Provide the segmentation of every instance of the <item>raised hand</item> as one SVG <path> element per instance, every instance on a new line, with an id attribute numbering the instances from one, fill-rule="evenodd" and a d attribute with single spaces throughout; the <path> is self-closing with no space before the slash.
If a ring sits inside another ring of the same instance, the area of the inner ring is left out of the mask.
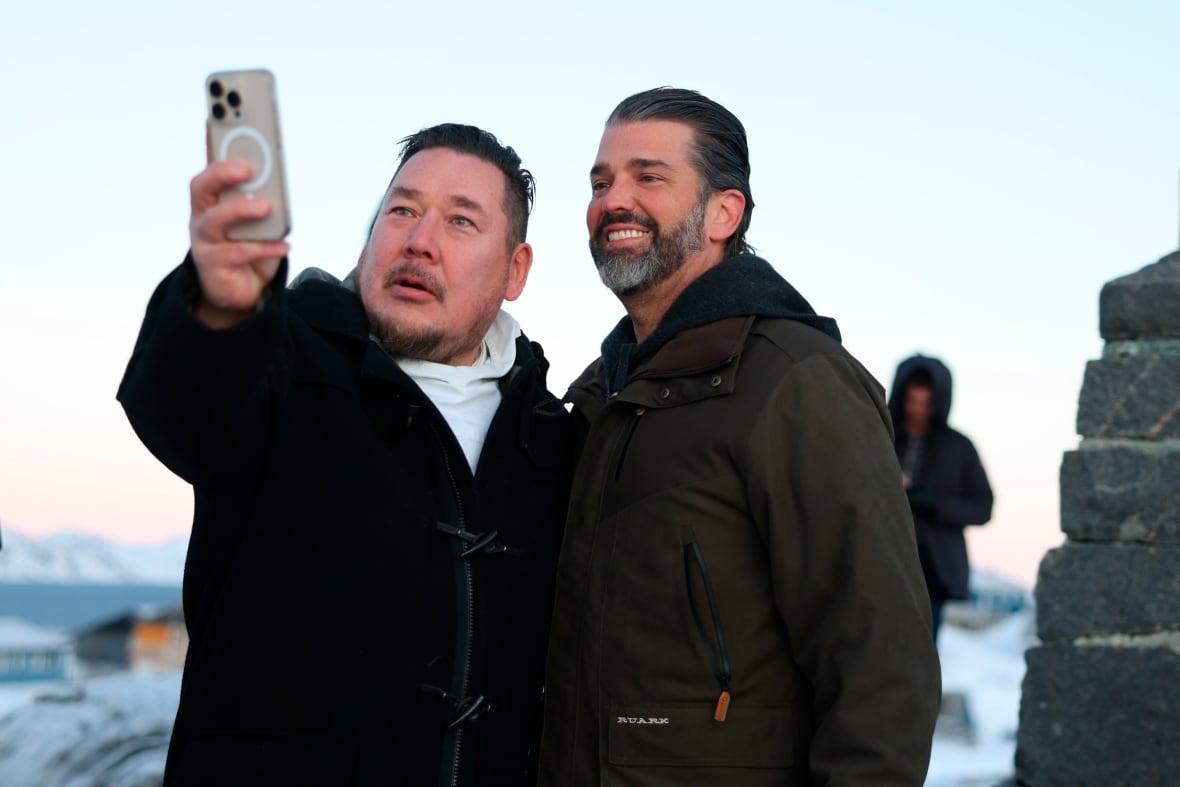
<path id="1" fill-rule="evenodd" d="M 190 236 L 192 255 L 197 268 L 202 294 L 194 309 L 194 315 L 210 328 L 222 328 L 234 325 L 254 313 L 264 291 L 276 274 L 280 261 L 289 252 L 289 244 L 284 241 L 264 242 L 230 240 L 226 232 L 237 223 L 265 218 L 273 207 L 266 198 L 250 197 L 219 202 L 218 196 L 225 190 L 249 181 L 252 175 L 250 166 L 240 161 L 211 162 L 190 184 L 191 203 Z"/>

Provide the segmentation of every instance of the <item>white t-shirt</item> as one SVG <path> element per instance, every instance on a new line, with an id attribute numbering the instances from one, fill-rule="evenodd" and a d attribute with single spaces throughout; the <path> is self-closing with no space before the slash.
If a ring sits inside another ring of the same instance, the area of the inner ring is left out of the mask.
<path id="1" fill-rule="evenodd" d="M 480 358 L 472 366 L 454 366 L 409 358 L 395 358 L 396 363 L 427 395 L 443 416 L 462 449 L 473 474 L 474 473 L 492 420 L 501 402 L 499 380 L 510 371 L 516 359 L 515 340 L 522 334 L 519 325 L 506 311 L 501 310 L 486 333 Z"/>

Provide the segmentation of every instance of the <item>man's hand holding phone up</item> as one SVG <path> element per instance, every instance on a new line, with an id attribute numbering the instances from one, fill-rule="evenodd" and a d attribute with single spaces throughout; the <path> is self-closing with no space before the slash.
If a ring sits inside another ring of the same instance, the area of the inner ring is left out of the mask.
<path id="1" fill-rule="evenodd" d="M 227 328 L 253 314 L 290 246 L 282 240 L 291 228 L 274 77 L 268 70 L 256 69 L 211 73 L 204 84 L 207 110 L 206 141 L 208 167 L 191 181 L 190 243 L 203 292 L 193 314 L 209 328 Z"/>
<path id="2" fill-rule="evenodd" d="M 190 243 L 202 290 L 201 298 L 194 308 L 194 316 L 207 326 L 215 329 L 231 327 L 254 313 L 265 289 L 275 276 L 281 259 L 288 254 L 289 244 L 284 241 L 250 241 L 229 239 L 226 234 L 233 226 L 266 218 L 275 207 L 265 196 L 250 196 L 238 199 L 219 199 L 221 194 L 251 180 L 253 174 L 250 165 L 240 161 L 227 160 L 212 162 L 191 181 Z"/>

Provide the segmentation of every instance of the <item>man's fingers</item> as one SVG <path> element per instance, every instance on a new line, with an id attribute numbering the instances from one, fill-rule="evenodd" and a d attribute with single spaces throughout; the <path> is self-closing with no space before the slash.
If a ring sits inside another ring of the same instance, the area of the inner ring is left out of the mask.
<path id="1" fill-rule="evenodd" d="M 269 267 L 271 260 L 275 261 L 273 268 L 277 269 L 277 262 L 289 254 L 289 244 L 283 241 L 275 242 L 244 242 L 239 242 L 196 245 L 192 250 L 199 269 L 216 270 L 227 270 L 244 268 L 248 266 L 264 263 Z M 274 270 L 270 270 L 270 276 L 273 277 Z"/>
<path id="2" fill-rule="evenodd" d="M 255 307 L 261 294 L 274 278 L 282 258 L 290 251 L 285 242 L 263 243 L 245 242 L 229 244 L 215 244 L 204 248 L 196 247 L 192 251 L 201 285 L 202 300 L 216 309 L 234 312 L 246 312 Z"/>
<path id="3" fill-rule="evenodd" d="M 195 314 L 211 327 L 223 327 L 234 323 L 257 304 L 260 294 L 275 276 L 280 262 L 289 253 L 289 245 L 284 241 L 265 242 L 232 240 L 227 235 L 235 226 L 266 218 L 273 209 L 271 200 L 246 196 L 220 201 L 221 194 L 248 181 L 253 175 L 250 165 L 240 161 L 213 161 L 190 182 L 191 211 L 190 226 L 191 249 L 201 284 L 202 296 Z"/>
<path id="4" fill-rule="evenodd" d="M 227 233 L 234 225 L 266 218 L 272 210 L 272 204 L 268 199 L 256 197 L 247 197 L 225 201 L 214 205 L 194 215 L 191 228 L 192 242 L 234 242 L 227 237 Z"/>
<path id="5" fill-rule="evenodd" d="M 235 263 L 243 265 L 261 265 L 260 272 L 266 280 L 272 279 L 281 260 L 289 254 L 289 244 L 283 241 L 278 242 L 243 242 L 231 244 L 236 250 L 231 254 L 236 258 Z"/>
<path id="6" fill-rule="evenodd" d="M 277 249 L 273 249 L 275 253 L 255 264 L 254 268 L 259 277 L 269 284 L 274 278 L 277 272 L 282 259 L 287 254 L 287 250 L 283 249 L 280 254 Z"/>
<path id="7" fill-rule="evenodd" d="M 190 183 L 190 192 L 192 213 L 194 217 L 217 203 L 219 194 L 227 189 L 249 181 L 253 175 L 250 165 L 240 161 L 228 160 L 210 163 L 203 171 L 194 177 Z"/>

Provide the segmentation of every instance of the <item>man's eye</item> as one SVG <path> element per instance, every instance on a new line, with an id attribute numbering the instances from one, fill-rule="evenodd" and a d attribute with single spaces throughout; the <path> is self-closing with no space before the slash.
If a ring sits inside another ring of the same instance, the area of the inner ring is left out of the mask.
<path id="1" fill-rule="evenodd" d="M 452 220 L 453 223 L 459 226 L 464 227 L 475 227 L 474 223 L 466 217 L 462 216 L 455 216 Z"/>
<path id="2" fill-rule="evenodd" d="M 593 193 L 599 193 L 607 189 L 610 184 L 605 181 L 592 181 L 591 186 Z"/>
<path id="3" fill-rule="evenodd" d="M 650 174 L 640 175 L 639 181 L 645 183 L 655 183 L 660 181 L 661 179 L 659 176 Z"/>
<path id="4" fill-rule="evenodd" d="M 409 208 L 402 206 L 394 206 L 390 208 L 389 213 L 393 215 L 405 217 L 411 217 L 413 214 Z"/>

